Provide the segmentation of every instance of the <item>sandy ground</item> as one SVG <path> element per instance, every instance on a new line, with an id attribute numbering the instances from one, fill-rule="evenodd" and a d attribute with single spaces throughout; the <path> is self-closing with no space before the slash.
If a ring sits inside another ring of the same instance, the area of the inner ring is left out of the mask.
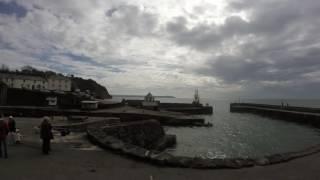
<path id="1" fill-rule="evenodd" d="M 53 152 L 49 155 L 42 155 L 38 135 L 34 134 L 33 127 L 39 123 L 40 119 L 17 119 L 18 126 L 25 135 L 24 143 L 19 145 L 11 145 L 8 147 L 9 151 L 9 159 L 0 159 L 0 180 L 22 180 L 26 179 L 53 180 L 75 179 L 79 180 L 96 179 L 143 180 L 168 180 L 172 179 L 177 180 L 179 179 L 184 180 L 194 179 L 199 180 L 218 179 L 273 179 L 320 179 L 320 153 L 316 154 L 284 163 L 263 167 L 256 167 L 232 170 L 234 169 L 205 170 L 177 168 L 160 167 L 127 158 L 109 151 L 106 151 L 91 145 L 87 142 L 83 134 L 75 134 L 64 138 L 57 135 L 52 146 Z"/>

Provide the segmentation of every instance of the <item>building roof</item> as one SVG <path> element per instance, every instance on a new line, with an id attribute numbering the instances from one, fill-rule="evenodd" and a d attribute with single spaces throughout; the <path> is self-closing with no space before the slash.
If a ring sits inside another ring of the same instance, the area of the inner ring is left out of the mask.
<path id="1" fill-rule="evenodd" d="M 33 80 L 46 81 L 47 79 L 51 79 L 68 80 L 72 80 L 68 77 L 67 77 L 59 75 L 53 75 L 49 76 L 46 78 L 41 76 L 31 75 L 16 74 L 12 73 L 0 73 L 0 78 L 13 78 L 20 79 Z"/>
<path id="2" fill-rule="evenodd" d="M 40 76 L 24 75 L 4 73 L 0 73 L 0 78 L 10 78 L 21 79 L 36 80 L 41 81 L 45 81 L 46 79 Z"/>

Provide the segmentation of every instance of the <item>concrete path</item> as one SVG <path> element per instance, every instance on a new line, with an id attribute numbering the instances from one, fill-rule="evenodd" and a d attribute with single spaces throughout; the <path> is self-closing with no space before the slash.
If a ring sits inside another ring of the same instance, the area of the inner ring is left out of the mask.
<path id="1" fill-rule="evenodd" d="M 229 169 L 207 170 L 161 167 L 156 166 L 122 156 L 109 151 L 102 150 L 98 148 L 88 148 L 91 150 L 83 150 L 86 148 L 75 148 L 67 144 L 71 141 L 62 141 L 61 138 L 57 137 L 52 147 L 53 151 L 50 155 L 42 155 L 38 138 L 29 128 L 41 121 L 38 119 L 29 119 L 21 120 L 19 119 L 17 124 L 25 134 L 27 138 L 24 144 L 9 146 L 9 159 L 0 159 L 0 180 L 28 180 L 32 179 L 47 180 L 65 180 L 69 179 L 86 180 L 110 180 L 174 180 L 189 180 L 193 179 L 197 180 L 222 179 L 239 179 L 250 180 L 269 179 L 273 180 L 298 179 L 312 180 L 320 179 L 320 153 L 316 154 L 284 163 L 262 167 L 261 166 L 241 169 Z"/>
<path id="2" fill-rule="evenodd" d="M 9 146 L 10 155 L 9 159 L 0 159 L 0 172 L 1 180 L 22 180 L 26 179 L 53 180 L 65 180 L 69 179 L 86 180 L 93 179 L 97 180 L 102 179 L 129 180 L 127 179 L 148 180 L 167 180 L 171 179 L 178 180 L 178 179 L 185 180 L 194 179 L 198 180 L 219 179 L 255 179 L 253 180 L 262 179 L 282 180 L 289 179 L 306 179 L 310 180 L 315 179 L 320 179 L 320 154 L 310 156 L 285 163 L 263 167 L 257 167 L 233 170 L 228 169 L 216 170 L 206 170 L 158 167 L 148 164 L 142 162 L 138 162 L 107 151 L 98 151 L 100 150 L 87 151 L 64 148 L 56 144 L 53 147 L 53 152 L 47 156 L 40 154 L 40 147 L 28 146 L 29 145 Z"/>

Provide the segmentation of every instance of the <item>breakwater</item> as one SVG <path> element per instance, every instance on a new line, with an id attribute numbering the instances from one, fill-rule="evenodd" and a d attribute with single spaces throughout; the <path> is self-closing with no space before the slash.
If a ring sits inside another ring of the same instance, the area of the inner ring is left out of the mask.
<path id="1" fill-rule="evenodd" d="M 230 112 L 247 113 L 252 113 L 273 118 L 289 121 L 312 126 L 318 128 L 320 128 L 320 109 L 318 108 L 295 107 L 287 106 L 268 105 L 264 104 L 242 103 L 241 103 L 231 103 L 230 106 Z"/>
<path id="2" fill-rule="evenodd" d="M 160 109 L 170 111 L 179 112 L 189 114 L 211 114 L 213 113 L 213 109 L 212 106 L 204 106 L 201 104 L 197 105 L 193 104 L 181 103 L 160 103 L 159 106 Z"/>
<path id="3" fill-rule="evenodd" d="M 85 132 L 89 126 L 103 126 L 112 124 L 116 124 L 120 123 L 120 119 L 119 118 L 109 117 L 107 118 L 103 118 L 97 119 L 87 118 L 86 121 L 82 122 L 74 122 L 70 123 L 70 120 L 66 123 L 53 124 L 53 129 L 60 131 L 67 130 L 77 132 Z"/>
<path id="4" fill-rule="evenodd" d="M 211 124 L 205 123 L 205 119 L 201 118 L 179 114 L 171 114 L 169 113 L 152 111 L 136 109 L 125 109 L 127 108 L 119 109 L 98 110 L 92 111 L 87 111 L 75 109 L 62 109 L 50 107 L 43 107 L 21 106 L 0 106 L 0 113 L 7 116 L 11 115 L 19 117 L 32 117 L 55 116 L 80 116 L 103 117 L 116 117 L 120 118 L 121 122 L 127 122 L 143 120 L 151 119 L 155 119 L 159 121 L 162 125 L 175 126 L 212 126 Z"/>
<path id="5" fill-rule="evenodd" d="M 136 159 L 145 161 L 156 165 L 165 166 L 189 168 L 209 169 L 224 168 L 240 168 L 256 166 L 265 166 L 289 161 L 293 159 L 309 155 L 320 151 L 320 145 L 317 145 L 303 149 L 303 150 L 270 155 L 256 158 L 217 158 L 211 159 L 196 157 L 175 156 L 165 151 L 154 150 L 140 145 L 144 143 L 131 143 L 133 135 L 130 137 L 128 142 L 126 135 L 134 131 L 136 135 L 140 136 L 141 132 L 140 132 L 143 127 L 149 129 L 150 124 L 146 125 L 145 123 L 156 123 L 151 121 L 146 121 L 142 122 L 138 122 L 133 124 L 126 124 L 122 127 L 119 128 L 126 128 L 123 130 L 124 137 L 118 134 L 119 131 L 117 126 L 113 127 L 96 127 L 92 126 L 87 129 L 87 134 L 89 139 L 92 143 L 96 144 L 105 149 L 113 150 L 117 153 L 120 153 Z M 175 137 L 171 137 L 164 142 L 168 142 L 164 147 L 169 147 L 175 143 Z M 157 137 L 163 137 L 163 134 L 160 129 L 153 124 L 151 126 L 159 131 Z M 135 130 L 136 128 L 130 126 L 135 126 L 139 127 L 139 130 Z M 115 129 L 118 132 L 114 132 Z"/>
<path id="6" fill-rule="evenodd" d="M 204 106 L 201 104 L 182 103 L 163 103 L 159 102 L 157 108 L 159 110 L 163 110 L 177 112 L 188 114 L 212 114 L 213 112 L 213 107 L 208 105 Z M 143 108 L 143 100 L 125 100 L 125 103 L 133 107 Z"/>

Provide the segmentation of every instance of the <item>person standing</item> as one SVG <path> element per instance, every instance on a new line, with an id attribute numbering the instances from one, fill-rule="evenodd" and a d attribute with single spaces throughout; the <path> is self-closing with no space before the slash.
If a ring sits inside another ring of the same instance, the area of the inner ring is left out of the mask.
<path id="1" fill-rule="evenodd" d="M 9 135 L 10 139 L 9 137 L 9 142 L 10 144 L 14 144 L 16 141 L 16 123 L 12 116 L 9 116 L 8 125 L 9 131 Z"/>
<path id="2" fill-rule="evenodd" d="M 7 147 L 6 137 L 7 137 L 9 131 L 7 123 L 2 119 L 0 119 L 0 157 L 2 157 L 2 155 L 3 157 L 2 148 L 4 152 L 4 158 L 8 158 Z"/>
<path id="3" fill-rule="evenodd" d="M 40 126 L 40 137 L 42 140 L 42 150 L 43 154 L 49 154 L 50 148 L 50 140 L 53 139 L 52 128 L 52 127 L 49 121 L 49 117 L 45 116 Z"/>
<path id="4" fill-rule="evenodd" d="M 16 132 L 16 123 L 14 119 L 13 120 L 13 116 L 9 116 L 8 127 L 9 125 L 9 132 Z"/>

